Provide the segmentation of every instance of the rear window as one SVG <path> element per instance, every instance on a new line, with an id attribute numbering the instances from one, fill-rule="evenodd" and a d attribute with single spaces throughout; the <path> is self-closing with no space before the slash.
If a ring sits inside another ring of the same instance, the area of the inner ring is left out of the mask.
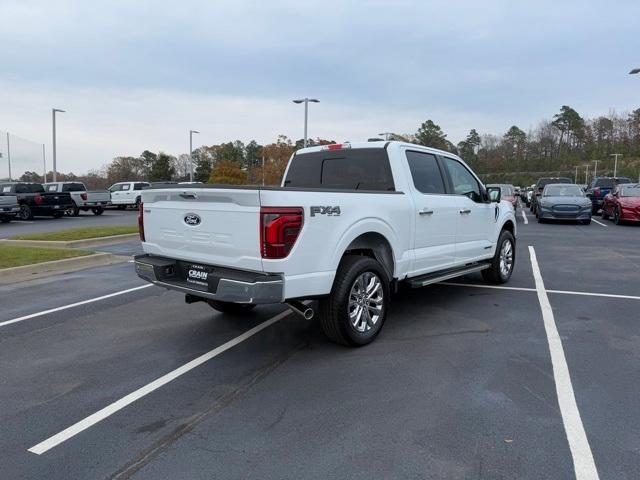
<path id="1" fill-rule="evenodd" d="M 294 156 L 291 161 L 284 184 L 285 187 L 311 188 L 325 188 L 355 190 L 393 191 L 395 190 L 387 153 L 385 149 L 377 148 L 365 148 L 363 149 L 347 149 L 336 151 L 324 151 L 300 154 Z"/>
<path id="2" fill-rule="evenodd" d="M 630 179 L 623 177 L 617 178 L 599 178 L 594 181 L 593 187 L 606 188 L 612 188 L 618 184 L 622 184 L 631 183 Z"/>
<path id="3" fill-rule="evenodd" d="M 8 193 L 12 192 L 12 187 L 14 187 L 10 184 L 5 184 L 0 186 L 2 193 Z"/>
<path id="4" fill-rule="evenodd" d="M 63 185 L 63 192 L 73 192 L 84 191 L 85 189 L 83 184 L 77 183 L 67 183 Z"/>
<path id="5" fill-rule="evenodd" d="M 553 178 L 544 178 L 540 179 L 537 183 L 537 188 L 543 187 L 549 184 L 573 184 L 574 182 L 570 179 L 566 177 L 555 177 Z"/>

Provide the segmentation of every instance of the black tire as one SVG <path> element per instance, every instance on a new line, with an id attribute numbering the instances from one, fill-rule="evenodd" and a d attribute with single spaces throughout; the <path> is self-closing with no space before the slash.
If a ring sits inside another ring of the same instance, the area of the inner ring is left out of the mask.
<path id="1" fill-rule="evenodd" d="M 613 213 L 613 222 L 617 225 L 621 225 L 623 221 L 621 220 L 621 216 L 619 208 L 616 208 Z"/>
<path id="2" fill-rule="evenodd" d="M 73 206 L 66 209 L 64 213 L 68 216 L 72 216 L 75 217 L 79 216 L 80 210 L 74 202 L 74 204 Z"/>
<path id="3" fill-rule="evenodd" d="M 12 218 L 10 217 L 2 217 L 1 219 L 0 217 L 0 222 L 3 223 L 7 223 L 11 222 Z"/>
<path id="4" fill-rule="evenodd" d="M 97 216 L 102 215 L 104 212 L 104 208 L 102 207 L 95 207 L 91 208 L 92 213 Z"/>
<path id="5" fill-rule="evenodd" d="M 507 230 L 502 230 L 498 240 L 495 254 L 491 262 L 490 268 L 481 271 L 482 275 L 485 282 L 495 284 L 502 284 L 508 282 L 513 272 L 515 265 L 516 258 L 515 239 L 511 232 Z M 501 261 L 503 248 L 506 242 L 510 242 L 511 246 L 511 263 L 507 272 L 503 271 L 501 268 Z"/>
<path id="6" fill-rule="evenodd" d="M 380 332 L 386 320 L 390 298 L 389 280 L 383 267 L 375 260 L 369 257 L 350 255 L 343 258 L 337 271 L 330 295 L 319 302 L 319 316 L 321 327 L 325 335 L 333 342 L 352 347 L 363 346 L 373 341 Z M 350 322 L 350 307 L 361 308 L 360 319 L 364 317 L 364 303 L 358 305 L 357 302 L 366 302 L 370 305 L 374 302 L 366 298 L 366 285 L 361 297 L 357 298 L 357 284 L 362 285 L 367 276 L 370 276 L 371 282 L 378 281 L 380 286 L 371 293 L 378 292 L 376 298 L 380 305 L 380 310 L 377 316 L 377 320 L 372 320 L 367 311 L 366 317 L 370 320 L 357 320 L 363 323 L 364 332 L 360 330 Z M 349 303 L 355 288 L 354 302 Z"/>
<path id="7" fill-rule="evenodd" d="M 117 209 L 119 210 L 123 210 L 126 209 L 127 206 L 125 205 L 117 205 Z"/>
<path id="8" fill-rule="evenodd" d="M 591 218 L 587 219 L 589 220 L 582 220 L 579 222 L 583 225 L 590 225 L 591 223 Z"/>
<path id="9" fill-rule="evenodd" d="M 597 215 L 598 211 L 600 210 L 598 206 L 592 206 L 592 215 Z"/>
<path id="10" fill-rule="evenodd" d="M 210 307 L 220 312 L 232 315 L 241 315 L 250 312 L 256 305 L 250 304 L 240 304 L 236 303 L 213 300 L 206 300 Z"/>
<path id="11" fill-rule="evenodd" d="M 543 224 L 541 223 L 545 223 L 545 219 L 539 216 L 537 216 L 537 219 L 538 223 Z"/>
<path id="12" fill-rule="evenodd" d="M 52 215 L 53 218 L 58 219 L 63 217 L 65 213 L 66 212 L 60 211 L 56 212 L 55 211 Z"/>
<path id="13" fill-rule="evenodd" d="M 33 214 L 29 206 L 25 205 L 20 205 L 20 210 L 17 215 L 16 218 L 23 221 L 28 220 L 32 220 L 33 218 Z"/>
<path id="14" fill-rule="evenodd" d="M 135 207 L 136 210 L 139 210 L 140 205 L 141 201 L 141 197 L 137 197 L 135 203 L 134 207 Z"/>
<path id="15" fill-rule="evenodd" d="M 608 213 L 606 211 L 605 207 L 603 206 L 601 213 L 601 218 L 604 220 L 608 220 L 610 217 Z"/>

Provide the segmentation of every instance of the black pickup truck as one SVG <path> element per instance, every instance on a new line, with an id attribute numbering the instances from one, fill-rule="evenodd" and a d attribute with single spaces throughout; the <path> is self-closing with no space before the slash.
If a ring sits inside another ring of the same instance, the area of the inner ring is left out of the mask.
<path id="1" fill-rule="evenodd" d="M 58 219 L 64 215 L 65 210 L 74 206 L 70 193 L 45 192 L 44 186 L 38 183 L 14 182 L 0 184 L 0 193 L 14 195 L 17 197 L 20 208 L 16 218 L 20 220 L 29 220 L 36 216 L 51 216 Z"/>

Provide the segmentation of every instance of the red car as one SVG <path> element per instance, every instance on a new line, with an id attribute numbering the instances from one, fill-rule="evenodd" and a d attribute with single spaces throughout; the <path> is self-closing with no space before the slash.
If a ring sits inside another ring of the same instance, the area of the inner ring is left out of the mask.
<path id="1" fill-rule="evenodd" d="M 603 202 L 602 213 L 602 218 L 606 219 L 611 217 L 616 224 L 619 224 L 627 221 L 632 222 L 640 222 L 640 184 L 618 184 L 612 192 L 606 195 Z"/>

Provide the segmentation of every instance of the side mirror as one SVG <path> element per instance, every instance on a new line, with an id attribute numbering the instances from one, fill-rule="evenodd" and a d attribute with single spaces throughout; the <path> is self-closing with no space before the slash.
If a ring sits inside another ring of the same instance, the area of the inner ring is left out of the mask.
<path id="1" fill-rule="evenodd" d="M 501 191 L 500 187 L 487 187 L 487 193 L 491 202 L 500 202 L 501 198 Z"/>

